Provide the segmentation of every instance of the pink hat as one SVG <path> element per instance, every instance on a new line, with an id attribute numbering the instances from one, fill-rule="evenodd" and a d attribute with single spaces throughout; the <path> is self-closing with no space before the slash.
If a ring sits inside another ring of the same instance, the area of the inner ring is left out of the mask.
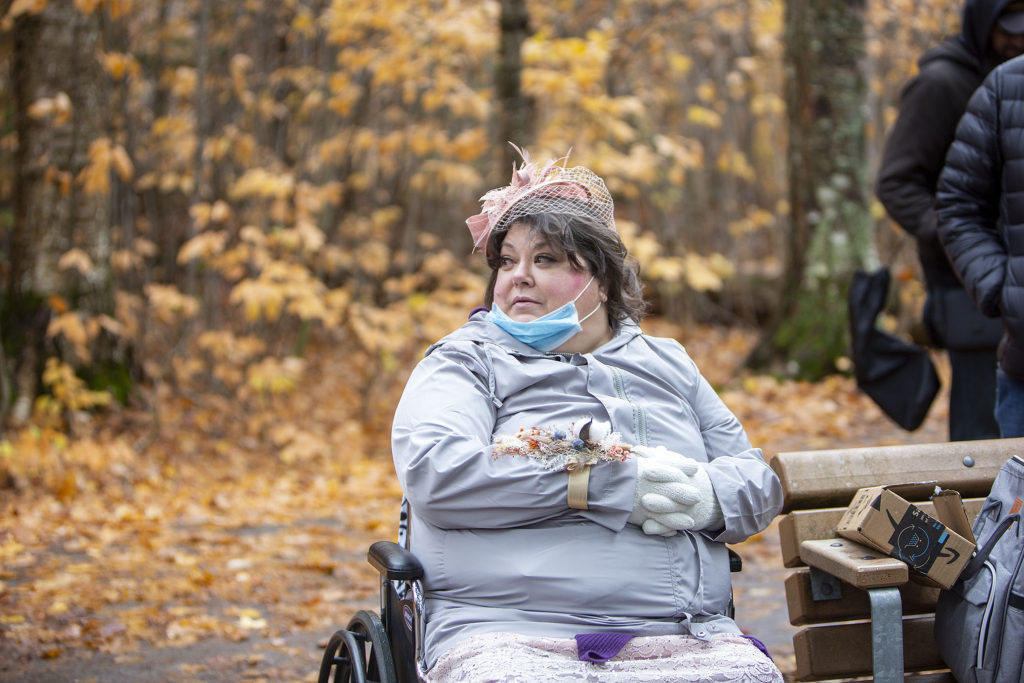
<path id="1" fill-rule="evenodd" d="M 603 180 L 587 168 L 580 166 L 567 168 L 568 153 L 561 159 L 548 161 L 542 168 L 531 162 L 528 152 L 511 143 L 522 158 L 524 163 L 518 168 L 514 167 L 510 185 L 490 190 L 482 198 L 482 212 L 467 219 L 466 222 L 473 238 L 473 250 L 483 249 L 493 231 L 506 229 L 521 217 L 549 212 L 595 218 L 614 232 L 614 204 Z"/>

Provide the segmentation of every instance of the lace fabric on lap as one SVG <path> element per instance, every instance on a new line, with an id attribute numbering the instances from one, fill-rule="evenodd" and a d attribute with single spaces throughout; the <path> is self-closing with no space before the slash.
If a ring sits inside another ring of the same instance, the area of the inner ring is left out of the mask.
<path id="1" fill-rule="evenodd" d="M 545 681 L 628 683 L 636 681 L 683 682 L 711 681 L 715 682 L 782 683 L 783 678 L 776 665 L 750 641 L 740 635 L 717 635 L 706 641 L 684 635 L 633 637 L 613 659 L 601 664 L 581 661 L 577 657 L 577 645 L 574 639 L 550 638 L 504 633 L 487 633 L 471 637 L 455 645 L 441 656 L 425 680 L 429 683 L 505 683 Z"/>

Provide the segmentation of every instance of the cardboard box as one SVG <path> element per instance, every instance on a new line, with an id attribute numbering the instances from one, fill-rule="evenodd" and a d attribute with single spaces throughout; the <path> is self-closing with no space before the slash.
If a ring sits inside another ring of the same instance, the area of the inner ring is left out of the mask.
<path id="1" fill-rule="evenodd" d="M 918 483 L 860 488 L 838 524 L 837 533 L 841 536 L 875 548 L 905 562 L 922 578 L 920 582 L 946 588 L 951 587 L 971 557 L 976 545 L 958 492 L 944 489 L 936 492 L 932 500 L 939 520 L 934 518 L 904 498 L 933 484 Z"/>

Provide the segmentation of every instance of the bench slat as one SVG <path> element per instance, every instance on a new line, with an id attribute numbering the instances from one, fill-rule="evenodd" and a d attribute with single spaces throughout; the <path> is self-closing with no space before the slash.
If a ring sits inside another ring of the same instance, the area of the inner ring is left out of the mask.
<path id="1" fill-rule="evenodd" d="M 825 509 L 795 510 L 781 518 L 779 525 L 779 535 L 783 565 L 791 568 L 805 565 L 799 556 L 801 542 L 805 540 L 836 538 L 835 528 L 846 508 L 823 508 Z M 968 518 L 973 523 L 984 502 L 984 498 L 967 498 L 963 502 Z M 934 516 L 934 508 L 931 502 L 918 502 L 917 505 L 928 514 Z"/>
<path id="2" fill-rule="evenodd" d="M 785 498 L 784 512 L 797 508 L 847 506 L 858 488 L 885 483 L 906 483 L 936 481 L 940 486 L 957 490 L 965 497 L 986 496 L 1000 467 L 1013 455 L 1024 455 L 1024 438 L 873 447 L 780 453 L 772 457 L 770 464 L 782 482 Z M 973 458 L 974 467 L 964 466 L 964 458 Z"/>
<path id="3" fill-rule="evenodd" d="M 802 626 L 810 624 L 870 619 L 870 604 L 867 592 L 847 584 L 841 584 L 842 597 L 838 599 L 815 601 L 812 594 L 809 569 L 803 568 L 790 574 L 786 579 L 785 586 L 790 623 L 795 626 Z M 899 587 L 904 615 L 923 614 L 933 612 L 940 590 L 910 581 Z"/>
<path id="4" fill-rule="evenodd" d="M 891 557 L 871 548 L 847 539 L 837 538 L 805 541 L 801 543 L 800 557 L 808 565 L 822 570 L 858 588 L 886 587 L 904 585 L 909 579 L 909 567 L 905 562 Z"/>
<path id="5" fill-rule="evenodd" d="M 793 636 L 799 682 L 870 675 L 872 671 L 871 634 L 869 621 L 801 629 Z M 932 635 L 934 619 L 930 617 L 912 618 L 903 620 L 904 666 L 906 671 L 925 671 L 944 668 Z"/>
<path id="6" fill-rule="evenodd" d="M 800 543 L 806 540 L 837 538 L 835 530 L 846 508 L 829 508 L 811 510 L 796 510 L 782 517 L 779 523 L 779 535 L 781 551 L 784 566 L 789 568 L 804 566 L 804 562 L 800 558 Z"/>

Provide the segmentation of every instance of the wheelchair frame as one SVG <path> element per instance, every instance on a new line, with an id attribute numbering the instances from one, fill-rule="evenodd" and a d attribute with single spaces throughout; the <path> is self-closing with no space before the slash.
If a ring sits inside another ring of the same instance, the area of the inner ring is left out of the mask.
<path id="1" fill-rule="evenodd" d="M 335 632 L 330 639 L 321 660 L 318 683 L 331 683 L 332 679 L 336 683 L 417 683 L 426 672 L 423 662 L 423 633 L 424 593 L 422 584 L 423 568 L 416 556 L 406 548 L 408 544 L 408 502 L 402 501 L 398 538 L 399 542 L 379 541 L 371 544 L 366 559 L 380 574 L 380 615 L 364 610 L 358 611 L 345 629 Z"/>

